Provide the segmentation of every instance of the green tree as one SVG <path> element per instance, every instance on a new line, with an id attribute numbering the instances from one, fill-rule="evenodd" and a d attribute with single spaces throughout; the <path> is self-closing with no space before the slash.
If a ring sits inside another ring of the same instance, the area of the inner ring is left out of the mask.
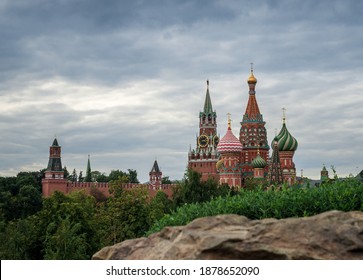
<path id="1" fill-rule="evenodd" d="M 98 218 L 95 219 L 99 221 L 98 225 L 100 226 L 99 230 L 101 238 L 101 244 L 105 246 L 117 243 L 127 239 L 136 238 L 142 236 L 148 229 L 150 225 L 149 223 L 148 206 L 148 191 L 142 189 L 123 190 L 119 195 L 110 197 L 97 214 Z"/>
<path id="2" fill-rule="evenodd" d="M 83 182 L 84 180 L 83 173 L 84 172 L 80 171 L 78 177 L 78 182 Z"/>
<path id="3" fill-rule="evenodd" d="M 20 218 L 24 218 L 31 215 L 36 213 L 42 209 L 42 196 L 40 192 L 38 191 L 36 187 L 32 186 L 22 186 L 17 197 L 17 205 L 19 209 L 20 217 Z"/>
<path id="4" fill-rule="evenodd" d="M 53 259 L 58 257 L 64 259 L 90 259 L 93 253 L 99 249 L 99 237 L 97 231 L 97 220 L 95 220 L 96 206 L 94 198 L 81 191 L 79 192 L 73 192 L 68 195 L 56 192 L 49 198 L 44 199 L 43 209 L 39 214 L 41 221 L 40 227 L 43 229 L 44 243 L 45 258 Z M 73 252 L 67 249 L 76 247 L 80 246 L 79 250 Z"/>
<path id="5" fill-rule="evenodd" d="M 38 173 L 26 172 L 19 172 L 16 177 L 16 184 L 18 188 L 18 192 L 19 191 L 21 187 L 26 185 L 33 186 L 40 190 L 41 190 L 41 187 L 37 179 Z"/>
<path id="6" fill-rule="evenodd" d="M 171 179 L 170 181 L 169 176 L 163 176 L 162 179 L 162 184 L 172 184 Z"/>
<path id="7" fill-rule="evenodd" d="M 172 202 L 164 192 L 160 191 L 158 191 L 154 198 L 153 197 L 149 205 L 149 212 L 148 210 L 149 216 L 149 224 L 151 225 L 161 218 L 166 214 L 170 213 L 173 207 L 173 203 Z"/>
<path id="8" fill-rule="evenodd" d="M 108 182 L 108 176 L 104 173 L 100 173 L 102 172 L 96 170 L 91 172 L 92 181 L 95 182 Z"/>
<path id="9" fill-rule="evenodd" d="M 72 182 L 77 182 L 78 177 L 77 174 L 76 169 L 73 169 L 73 171 L 69 178 Z"/>
<path id="10" fill-rule="evenodd" d="M 45 254 L 44 258 L 51 260 L 76 260 L 89 259 L 88 250 L 87 238 L 87 234 L 83 230 L 83 225 L 79 222 L 74 222 L 71 217 L 67 216 L 68 217 L 64 218 L 57 222 L 53 222 L 48 225 L 48 230 L 53 233 L 47 235 L 45 242 Z"/>
<path id="11" fill-rule="evenodd" d="M 128 169 L 128 175 L 130 184 L 131 183 L 137 183 L 135 184 L 139 183 L 139 181 L 137 177 L 137 171 L 132 169 Z"/>
<path id="12" fill-rule="evenodd" d="M 175 207 L 182 205 L 186 203 L 190 203 L 203 202 L 210 200 L 212 197 L 220 195 L 218 188 L 218 182 L 210 177 L 207 181 L 201 181 L 201 174 L 191 169 L 188 169 L 182 181 L 176 185 L 178 186 L 173 190 L 173 199 Z"/>
<path id="13" fill-rule="evenodd" d="M 42 250 L 42 238 L 40 234 L 39 226 L 39 221 L 38 216 L 34 215 L 23 219 L 14 220 L 7 223 L 3 222 L 5 221 L 0 222 L 0 237 L 2 241 L 0 244 L 0 259 L 17 260 L 36 260 L 43 259 Z"/>
<path id="14" fill-rule="evenodd" d="M 69 178 L 70 174 L 69 171 L 68 171 L 66 166 L 64 166 L 63 169 L 64 174 L 64 178 Z"/>
<path id="15" fill-rule="evenodd" d="M 8 221 L 21 218 L 24 218 L 37 212 L 42 208 L 42 201 L 41 194 L 38 190 L 36 186 L 30 185 L 25 185 L 19 188 L 11 186 L 11 190 L 15 192 L 8 191 L 4 191 L 0 192 L 0 210 L 5 221 Z M 25 183 L 27 180 L 22 181 Z"/>
<path id="16" fill-rule="evenodd" d="M 109 175 L 109 181 L 115 181 L 122 177 L 124 177 L 128 175 L 124 172 L 120 170 L 111 170 L 110 174 Z M 129 182 L 129 179 L 126 181 Z"/>

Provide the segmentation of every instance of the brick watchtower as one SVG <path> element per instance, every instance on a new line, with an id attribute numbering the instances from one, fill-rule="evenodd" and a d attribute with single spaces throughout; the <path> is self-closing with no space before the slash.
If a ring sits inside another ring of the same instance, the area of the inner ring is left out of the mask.
<path id="1" fill-rule="evenodd" d="M 243 178 L 249 177 L 253 177 L 254 173 L 252 162 L 257 156 L 259 151 L 260 156 L 267 162 L 268 160 L 269 147 L 267 139 L 267 134 L 264 121 L 263 116 L 260 112 L 256 97 L 255 87 L 258 80 L 254 77 L 252 65 L 251 67 L 250 77 L 247 80 L 249 88 L 249 97 L 247 107 L 241 123 L 240 135 L 239 139 L 243 147 L 241 155 L 241 162 L 242 174 Z M 267 165 L 264 169 L 264 177 L 268 171 Z"/>
<path id="2" fill-rule="evenodd" d="M 218 160 L 218 155 L 216 149 L 219 142 L 219 138 L 217 134 L 217 124 L 216 117 L 217 119 L 216 111 L 213 111 L 212 104 L 209 91 L 209 81 L 207 81 L 207 88 L 203 111 L 199 113 L 199 134 L 196 139 L 196 150 L 190 148 L 188 155 L 188 167 L 202 174 L 202 180 L 207 180 L 209 176 L 218 180 L 218 176 L 216 168 L 216 164 Z"/>
<path id="3" fill-rule="evenodd" d="M 64 172 L 62 168 L 61 157 L 61 145 L 60 147 L 56 138 L 55 138 L 53 142 L 52 146 L 50 146 L 50 152 L 47 170 L 45 172 L 45 176 L 42 182 L 42 191 L 43 195 L 47 197 L 51 195 L 54 191 L 58 191 L 66 193 L 67 187 L 67 181 L 64 177 Z"/>
<path id="4" fill-rule="evenodd" d="M 162 173 L 160 169 L 156 160 L 155 160 L 152 168 L 150 172 L 149 173 L 149 184 L 155 189 L 161 188 L 160 187 L 162 183 Z"/>

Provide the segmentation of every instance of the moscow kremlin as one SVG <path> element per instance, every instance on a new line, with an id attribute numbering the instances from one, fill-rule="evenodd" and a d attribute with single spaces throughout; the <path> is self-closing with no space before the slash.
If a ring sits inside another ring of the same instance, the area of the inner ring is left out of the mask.
<path id="1" fill-rule="evenodd" d="M 246 186 L 246 179 L 251 178 L 258 180 L 265 180 L 270 185 L 278 186 L 284 183 L 291 185 L 297 183 L 296 170 L 293 158 L 298 146 L 298 142 L 289 132 L 286 125 L 285 108 L 283 112 L 282 127 L 269 146 L 264 120 L 259 108 L 256 96 L 256 87 L 257 81 L 251 65 L 250 74 L 247 80 L 248 90 L 248 100 L 245 112 L 240 123 L 240 129 L 238 137 L 232 132 L 230 114 L 228 114 L 228 127 L 224 136 L 219 139 L 217 128 L 217 112 L 213 110 L 208 80 L 203 110 L 199 115 L 199 133 L 196 138 L 196 148 L 189 147 L 187 167 L 200 173 L 202 180 L 215 179 L 221 184 L 227 184 L 231 187 L 242 188 Z M 92 189 L 96 189 L 109 197 L 109 188 L 108 183 L 92 182 L 73 182 L 64 177 L 64 173 L 61 161 L 61 147 L 55 137 L 50 150 L 49 161 L 42 184 L 43 196 L 47 197 L 56 191 L 67 193 L 77 190 L 84 190 L 89 194 Z M 163 191 L 170 197 L 175 184 L 162 184 L 162 174 L 156 159 L 149 174 L 149 182 L 145 184 L 135 184 L 127 183 L 122 185 L 123 189 L 142 188 L 147 189 L 150 196 L 154 196 L 158 191 Z"/>

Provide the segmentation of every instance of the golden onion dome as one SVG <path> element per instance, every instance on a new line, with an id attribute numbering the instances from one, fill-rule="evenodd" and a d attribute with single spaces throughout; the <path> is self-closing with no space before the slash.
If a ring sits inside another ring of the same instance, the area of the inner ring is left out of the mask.
<path id="1" fill-rule="evenodd" d="M 250 76 L 247 81 L 249 85 L 250 84 L 256 84 L 257 82 L 257 80 L 253 74 L 253 73 L 252 69 L 251 72 Z"/>

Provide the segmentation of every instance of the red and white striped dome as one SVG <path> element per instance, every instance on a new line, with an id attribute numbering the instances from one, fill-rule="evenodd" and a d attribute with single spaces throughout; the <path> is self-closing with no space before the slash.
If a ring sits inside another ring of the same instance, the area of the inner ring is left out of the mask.
<path id="1" fill-rule="evenodd" d="M 242 145 L 239 140 L 239 139 L 236 138 L 231 129 L 230 126 L 229 126 L 227 131 L 224 137 L 222 138 L 217 146 L 217 150 L 219 153 L 223 153 L 238 152 L 242 151 L 243 146 Z"/>

